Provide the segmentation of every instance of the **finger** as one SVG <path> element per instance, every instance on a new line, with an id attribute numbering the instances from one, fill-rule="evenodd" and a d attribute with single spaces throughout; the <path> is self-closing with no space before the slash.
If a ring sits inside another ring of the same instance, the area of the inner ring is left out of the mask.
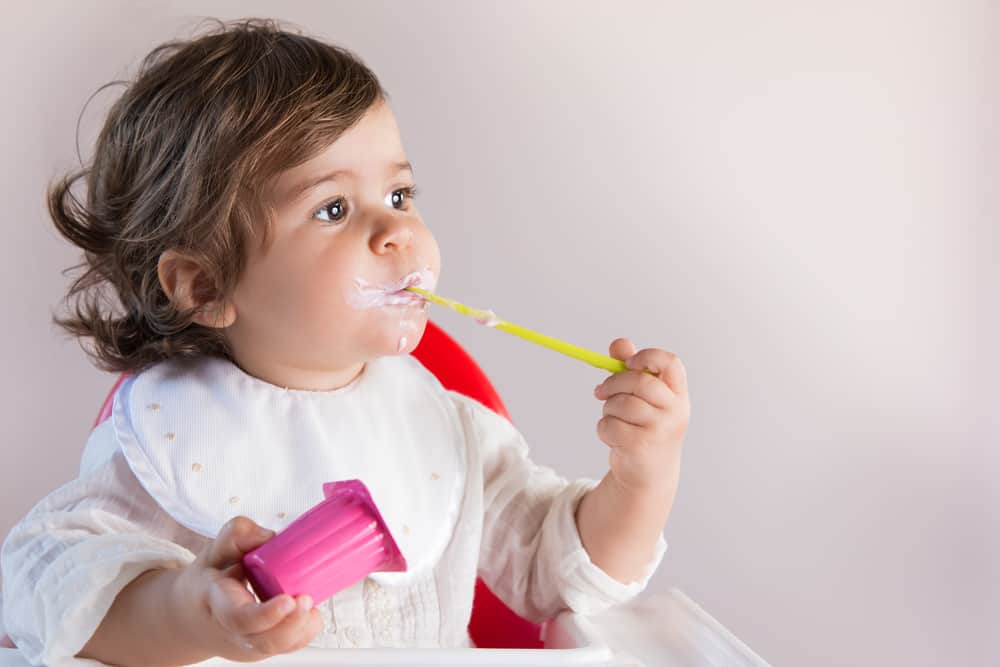
<path id="1" fill-rule="evenodd" d="M 257 591 L 250 582 L 245 572 L 242 562 L 238 562 L 222 571 L 223 577 L 237 580 L 253 597 L 255 601 L 262 603 L 267 600 L 261 598 Z"/>
<path id="2" fill-rule="evenodd" d="M 221 571 L 221 578 L 229 578 L 234 579 L 241 583 L 242 587 L 249 591 L 256 602 L 264 602 L 258 595 L 257 591 L 253 588 L 246 575 L 242 562 L 238 562 Z"/>
<path id="3" fill-rule="evenodd" d="M 264 603 L 258 602 L 242 582 L 234 579 L 219 579 L 211 584 L 208 597 L 210 611 L 220 626 L 233 633 L 246 634 L 263 631 L 275 625 L 295 608 L 290 595 L 278 595 Z"/>
<path id="4" fill-rule="evenodd" d="M 312 607 L 312 599 L 307 595 L 297 597 L 295 610 L 273 627 L 262 632 L 249 635 L 245 637 L 248 644 L 258 651 L 268 655 L 291 652 L 302 645 L 303 639 L 307 644 L 311 639 L 310 635 L 311 626 L 315 623 L 314 618 L 319 618 L 321 627 L 322 621 L 318 611 Z"/>
<path id="5" fill-rule="evenodd" d="M 324 622 L 322 617 L 318 610 L 314 608 L 308 612 L 308 615 L 303 628 L 300 633 L 299 641 L 293 644 L 286 652 L 293 653 L 307 646 L 317 637 L 324 627 Z"/>
<path id="6" fill-rule="evenodd" d="M 322 617 L 318 611 L 314 610 L 310 612 L 310 616 L 302 633 L 301 640 L 290 649 L 288 653 L 294 653 L 303 649 L 312 644 L 323 630 L 324 624 Z"/>
<path id="7" fill-rule="evenodd" d="M 633 394 L 658 409 L 668 409 L 674 400 L 674 392 L 660 379 L 650 374 L 635 370 L 612 374 L 595 388 L 594 394 L 598 399 L 605 400 L 616 394 Z"/>
<path id="8" fill-rule="evenodd" d="M 626 365 L 631 369 L 640 371 L 648 370 L 657 375 L 662 381 L 668 385 L 673 392 L 680 394 L 687 394 L 687 384 L 686 369 L 678 356 L 665 350 L 653 348 L 647 348 L 637 353 L 627 360 Z"/>
<path id="9" fill-rule="evenodd" d="M 617 338 L 610 344 L 609 351 L 610 356 L 623 362 L 636 353 L 636 347 L 629 338 Z"/>
<path id="10" fill-rule="evenodd" d="M 226 523 L 222 528 L 217 538 L 210 543 L 207 548 L 199 557 L 197 561 L 200 566 L 221 569 L 225 569 L 240 561 L 243 555 L 259 546 L 274 536 L 274 532 L 260 526 L 246 516 L 237 516 Z"/>
<path id="11" fill-rule="evenodd" d="M 647 402 L 636 396 L 622 393 L 613 395 L 604 403 L 603 416 L 608 417 L 615 417 L 627 423 L 641 427 L 648 427 L 656 422 L 659 411 Z"/>
<path id="12" fill-rule="evenodd" d="M 221 603 L 218 615 L 220 624 L 228 630 L 241 635 L 248 635 L 266 631 L 276 626 L 296 610 L 296 605 L 293 596 L 283 594 L 274 597 L 262 603 L 253 600 L 238 604 L 229 604 Z"/>
<path id="13" fill-rule="evenodd" d="M 615 417 L 605 416 L 597 422 L 597 433 L 602 442 L 613 448 L 623 447 L 642 440 L 644 436 L 645 429 L 623 421 Z"/>

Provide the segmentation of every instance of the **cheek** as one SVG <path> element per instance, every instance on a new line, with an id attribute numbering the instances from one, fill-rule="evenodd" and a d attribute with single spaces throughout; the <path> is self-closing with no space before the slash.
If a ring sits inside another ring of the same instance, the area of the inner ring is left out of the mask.
<path id="1" fill-rule="evenodd" d="M 300 288 L 304 305 L 315 311 L 315 316 L 325 318 L 341 316 L 346 312 L 353 312 L 354 310 L 349 301 L 355 274 L 343 264 L 335 264 L 331 262 L 325 262 L 310 271 L 305 271 L 302 278 Z"/>
<path id="2" fill-rule="evenodd" d="M 441 261 L 440 250 L 435 238 L 428 228 L 424 227 L 420 239 L 420 259 L 427 265 L 431 266 L 434 271 L 436 277 L 440 277 Z"/>
<path id="3" fill-rule="evenodd" d="M 270 262 L 247 283 L 243 298 L 254 300 L 262 309 L 261 315 L 272 321 L 266 326 L 276 326 L 284 330 L 316 333 L 324 331 L 343 314 L 347 307 L 344 293 L 351 280 L 344 272 L 345 262 L 331 253 L 311 255 L 308 250 L 297 253 L 284 253 L 282 257 L 272 257 Z"/>
<path id="4" fill-rule="evenodd" d="M 276 314 L 282 317 L 287 317 L 293 306 L 288 297 L 295 291 L 295 278 L 282 270 L 272 260 L 255 263 L 247 267 L 240 279 L 234 292 L 233 298 L 238 311 L 257 320 L 264 318 L 269 314 Z"/>

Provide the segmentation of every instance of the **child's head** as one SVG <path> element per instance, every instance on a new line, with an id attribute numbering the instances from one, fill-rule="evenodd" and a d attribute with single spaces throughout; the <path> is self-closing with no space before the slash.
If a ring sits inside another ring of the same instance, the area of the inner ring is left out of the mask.
<path id="1" fill-rule="evenodd" d="M 92 356 L 107 370 L 133 370 L 173 356 L 226 355 L 254 374 L 280 385 L 319 389 L 340 385 L 373 357 L 410 351 L 426 325 L 426 306 L 419 300 L 385 294 L 415 282 L 432 290 L 440 266 L 439 249 L 412 202 L 413 177 L 387 97 L 374 74 L 350 52 L 283 29 L 268 21 L 251 20 L 229 25 L 189 41 L 165 43 L 148 55 L 122 97 L 114 104 L 98 139 L 92 166 L 56 182 L 49 194 L 49 209 L 60 232 L 85 252 L 84 270 L 67 297 L 77 299 L 71 316 L 57 321 L 73 334 L 94 338 Z M 82 203 L 69 189 L 85 176 L 87 199 Z"/>

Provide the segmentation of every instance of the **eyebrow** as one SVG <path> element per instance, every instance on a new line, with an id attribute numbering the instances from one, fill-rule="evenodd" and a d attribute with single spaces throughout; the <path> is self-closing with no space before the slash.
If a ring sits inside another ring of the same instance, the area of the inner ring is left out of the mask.
<path id="1" fill-rule="evenodd" d="M 300 198 L 306 193 L 322 183 L 335 180 L 342 175 L 353 175 L 354 172 L 348 169 L 342 169 L 325 174 L 313 180 L 301 184 L 291 189 L 289 195 L 289 199 L 296 200 Z M 408 161 L 402 161 L 391 165 L 387 173 L 397 174 L 398 172 L 409 170 L 413 175 L 413 169 L 412 164 Z"/>

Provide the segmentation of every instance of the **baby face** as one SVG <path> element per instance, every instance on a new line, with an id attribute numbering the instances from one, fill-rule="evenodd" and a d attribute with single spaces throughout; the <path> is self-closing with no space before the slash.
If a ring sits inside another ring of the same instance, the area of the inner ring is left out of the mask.
<path id="1" fill-rule="evenodd" d="M 402 289 L 411 285 L 434 290 L 440 270 L 440 251 L 411 198 L 415 183 L 393 114 L 387 104 L 380 103 L 316 157 L 277 176 L 267 196 L 274 211 L 267 246 L 251 250 L 247 265 L 230 301 L 235 310 L 235 322 L 225 330 L 238 364 L 252 374 L 280 386 L 322 390 L 344 385 L 359 373 L 366 361 L 384 355 L 409 353 L 419 341 L 425 329 L 429 304 Z"/>

